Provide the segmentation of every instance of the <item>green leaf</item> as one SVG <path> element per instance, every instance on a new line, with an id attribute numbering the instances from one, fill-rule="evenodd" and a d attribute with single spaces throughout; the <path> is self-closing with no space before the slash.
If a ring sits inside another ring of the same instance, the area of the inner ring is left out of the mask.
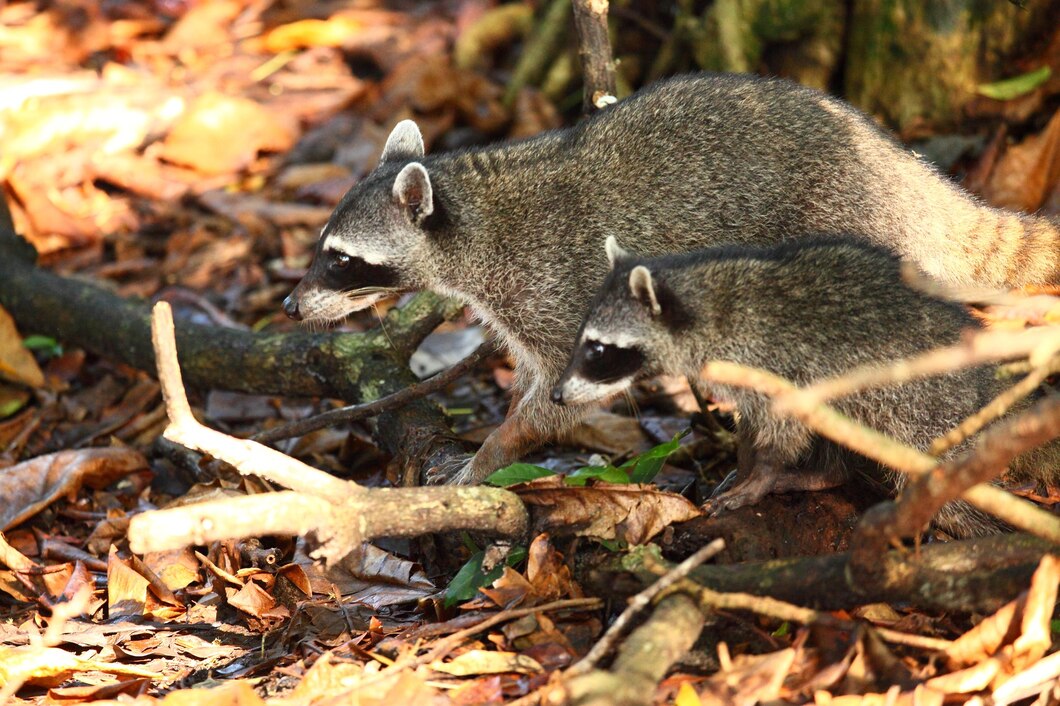
<path id="1" fill-rule="evenodd" d="M 605 482 L 612 483 L 627 484 L 630 482 L 629 475 L 623 470 L 609 465 L 607 466 L 589 466 L 580 468 L 565 477 L 565 484 L 569 486 L 585 486 L 590 479 L 598 479 Z"/>
<path id="2" fill-rule="evenodd" d="M 1011 78 L 988 84 L 982 84 L 977 87 L 978 93 L 989 98 L 1001 101 L 1010 100 L 1028 94 L 1043 84 L 1051 77 L 1052 71 L 1049 66 L 1044 66 L 1036 70 Z"/>
<path id="3" fill-rule="evenodd" d="M 472 554 L 481 551 L 479 546 L 473 540 L 469 532 L 465 531 L 461 531 L 461 540 L 465 548 Z"/>
<path id="4" fill-rule="evenodd" d="M 486 482 L 499 487 L 505 487 L 556 474 L 554 471 L 540 466 L 524 463 L 515 463 L 503 468 L 499 469 L 486 478 Z"/>
<path id="5" fill-rule="evenodd" d="M 1056 634 L 1060 634 L 1060 620 L 1051 620 L 1051 629 L 1052 633 Z"/>
<path id="6" fill-rule="evenodd" d="M 23 346 L 30 350 L 40 351 L 54 357 L 62 354 L 63 350 L 61 345 L 54 338 L 41 335 L 29 335 L 23 339 Z"/>
<path id="7" fill-rule="evenodd" d="M 15 397 L 5 401 L 0 401 L 0 419 L 4 419 L 13 415 L 24 407 L 30 397 L 27 396 L 23 398 Z"/>
<path id="8" fill-rule="evenodd" d="M 503 566 L 496 566 L 488 575 L 481 572 L 485 551 L 478 551 L 459 570 L 447 587 L 445 595 L 444 605 L 448 607 L 470 599 L 475 596 L 479 588 L 488 585 L 497 579 L 503 571 Z"/>
<path id="9" fill-rule="evenodd" d="M 478 551 L 462 566 L 447 587 L 443 604 L 448 607 L 473 598 L 480 588 L 490 585 L 502 575 L 505 565 L 513 566 L 524 560 L 528 553 L 527 547 L 517 546 L 512 548 L 504 564 L 500 564 L 494 567 L 489 573 L 483 574 L 482 567 L 485 551 Z"/>
<path id="10" fill-rule="evenodd" d="M 622 540 L 614 539 L 609 540 L 607 539 L 596 538 L 595 541 L 609 551 L 616 553 L 625 550 L 625 544 Z"/>
<path id="11" fill-rule="evenodd" d="M 789 634 L 790 630 L 790 625 L 788 621 L 784 621 L 772 634 L 773 637 L 783 637 Z"/>
<path id="12" fill-rule="evenodd" d="M 661 469 L 667 458 L 679 448 L 681 439 L 691 431 L 687 429 L 676 434 L 672 440 L 659 445 L 650 450 L 631 459 L 622 465 L 622 469 L 631 469 L 630 478 L 633 483 L 650 483 Z"/>

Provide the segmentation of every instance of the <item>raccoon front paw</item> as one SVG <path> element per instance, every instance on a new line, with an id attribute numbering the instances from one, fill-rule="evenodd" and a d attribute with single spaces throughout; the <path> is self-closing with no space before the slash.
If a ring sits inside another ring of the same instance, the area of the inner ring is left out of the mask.
<path id="1" fill-rule="evenodd" d="M 474 463 L 475 455 L 465 454 L 450 457 L 426 471 L 426 484 L 431 485 L 475 485 L 481 483 L 488 474 L 480 474 L 475 468 Z"/>
<path id="2" fill-rule="evenodd" d="M 745 482 L 732 487 L 714 495 L 700 507 L 708 517 L 713 517 L 724 511 L 730 511 L 757 503 L 768 493 L 758 484 Z M 731 486 L 731 478 L 727 477 L 723 482 L 721 486 Z"/>

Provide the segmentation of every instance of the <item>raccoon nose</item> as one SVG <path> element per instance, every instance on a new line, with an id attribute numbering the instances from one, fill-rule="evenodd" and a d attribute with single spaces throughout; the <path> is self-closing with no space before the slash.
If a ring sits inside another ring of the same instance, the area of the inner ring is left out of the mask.
<path id="1" fill-rule="evenodd" d="M 292 294 L 285 298 L 283 305 L 283 310 L 288 317 L 294 320 L 301 320 L 302 317 L 299 311 L 299 307 L 297 299 Z"/>
<path id="2" fill-rule="evenodd" d="M 554 387 L 551 393 L 551 399 L 555 404 L 560 405 L 564 405 L 563 394 L 562 387 L 558 385 Z"/>

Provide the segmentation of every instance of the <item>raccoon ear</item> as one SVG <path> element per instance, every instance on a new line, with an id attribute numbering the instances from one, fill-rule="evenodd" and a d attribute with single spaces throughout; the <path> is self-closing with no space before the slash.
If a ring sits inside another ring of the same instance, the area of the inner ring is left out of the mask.
<path id="1" fill-rule="evenodd" d="M 631 292 L 636 299 L 650 308 L 653 315 L 658 317 L 663 312 L 657 298 L 651 273 L 644 265 L 638 265 L 631 270 L 629 278 L 629 284 Z"/>
<path id="2" fill-rule="evenodd" d="M 393 185 L 392 194 L 396 202 L 406 209 L 412 222 L 418 225 L 433 212 L 433 196 L 430 178 L 426 169 L 423 165 L 417 162 L 412 162 L 404 167 L 398 175 Z"/>
<path id="3" fill-rule="evenodd" d="M 411 120 L 401 120 L 393 129 L 387 140 L 380 159 L 380 163 L 415 160 L 423 157 L 425 153 L 423 138 L 419 129 L 415 122 Z"/>
<path id="4" fill-rule="evenodd" d="M 609 263 L 612 269 L 614 268 L 616 261 L 630 257 L 630 253 L 625 250 L 617 243 L 617 239 L 611 234 L 605 239 L 605 251 L 607 255 Z"/>

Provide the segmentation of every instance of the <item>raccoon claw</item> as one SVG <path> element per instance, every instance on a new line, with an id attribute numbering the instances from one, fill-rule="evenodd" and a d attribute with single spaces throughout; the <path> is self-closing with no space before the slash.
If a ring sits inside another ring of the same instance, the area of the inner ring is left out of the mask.
<path id="1" fill-rule="evenodd" d="M 725 511 L 730 511 L 757 503 L 767 494 L 758 484 L 748 483 L 741 483 L 732 488 L 731 473 L 715 491 L 711 498 L 702 504 L 702 509 L 707 517 L 714 517 Z M 717 489 L 724 491 L 718 494 Z"/>
<path id="2" fill-rule="evenodd" d="M 444 460 L 440 463 L 426 471 L 426 485 L 472 485 L 477 483 L 476 475 L 473 470 L 474 455 L 457 455 Z"/>

